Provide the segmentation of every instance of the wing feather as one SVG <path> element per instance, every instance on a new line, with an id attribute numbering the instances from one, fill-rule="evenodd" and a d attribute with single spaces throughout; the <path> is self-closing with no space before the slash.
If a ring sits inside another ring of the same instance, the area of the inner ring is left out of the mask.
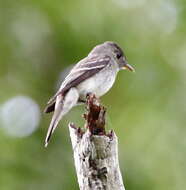
<path id="1" fill-rule="evenodd" d="M 94 57 L 90 58 L 88 57 L 79 62 L 71 71 L 66 78 L 62 84 L 60 88 L 54 96 L 49 100 L 47 104 L 48 104 L 44 111 L 46 113 L 48 113 L 54 110 L 56 97 L 57 97 L 60 93 L 63 97 L 69 89 L 73 87 L 75 87 L 83 81 L 89 78 L 104 68 L 109 65 L 110 59 L 110 57 L 109 56 L 105 56 L 103 57 Z"/>

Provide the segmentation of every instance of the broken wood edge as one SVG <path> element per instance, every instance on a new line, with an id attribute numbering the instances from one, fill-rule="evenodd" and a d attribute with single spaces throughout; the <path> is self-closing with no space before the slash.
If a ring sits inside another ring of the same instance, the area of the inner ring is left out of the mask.
<path id="1" fill-rule="evenodd" d="M 116 135 L 114 131 L 109 132 L 113 134 L 111 136 L 105 135 L 92 135 L 90 131 L 88 130 L 82 133 L 79 128 L 75 128 L 74 124 L 69 124 L 70 137 L 71 139 L 73 150 L 75 166 L 80 190 L 125 190 L 119 165 L 118 156 L 118 140 Z"/>

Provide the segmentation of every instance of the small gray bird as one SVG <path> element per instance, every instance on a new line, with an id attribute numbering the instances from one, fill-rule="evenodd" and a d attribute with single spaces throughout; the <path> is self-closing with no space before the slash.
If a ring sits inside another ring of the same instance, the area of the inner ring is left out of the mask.
<path id="1" fill-rule="evenodd" d="M 81 103 L 85 103 L 86 101 L 87 94 L 92 93 L 98 98 L 105 94 L 112 86 L 116 78 L 118 71 L 122 69 L 129 69 L 130 71 L 134 71 L 133 67 L 128 64 L 125 56 L 122 50 L 116 43 L 108 41 L 93 48 L 93 50 L 89 53 L 87 57 L 78 62 L 70 72 L 65 79 L 60 88 L 57 92 L 48 102 L 44 112 L 47 113 L 54 111 L 54 112 L 47 134 L 45 141 L 45 147 L 47 146 L 49 141 L 52 134 L 56 128 L 59 122 L 65 114 L 69 112 L 71 108 Z"/>

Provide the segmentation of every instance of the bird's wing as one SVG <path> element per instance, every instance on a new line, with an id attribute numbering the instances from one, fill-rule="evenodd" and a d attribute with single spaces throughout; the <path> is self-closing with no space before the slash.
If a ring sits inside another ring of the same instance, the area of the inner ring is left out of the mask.
<path id="1" fill-rule="evenodd" d="M 56 98 L 59 94 L 64 95 L 70 88 L 75 87 L 83 81 L 89 78 L 107 66 L 108 66 L 111 58 L 109 56 L 105 56 L 99 57 L 101 56 L 96 56 L 94 57 L 88 57 L 79 62 L 71 71 L 66 78 L 62 84 L 60 88 L 54 96 L 48 101 L 47 106 L 44 112 L 48 113 L 54 110 L 54 106 L 55 104 Z"/>

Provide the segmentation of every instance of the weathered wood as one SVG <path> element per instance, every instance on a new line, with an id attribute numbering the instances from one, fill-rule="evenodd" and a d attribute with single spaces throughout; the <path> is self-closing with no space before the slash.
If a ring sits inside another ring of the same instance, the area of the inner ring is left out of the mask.
<path id="1" fill-rule="evenodd" d="M 73 149 L 74 153 L 74 158 L 75 164 L 80 190 L 125 190 L 123 183 L 122 178 L 120 171 L 118 157 L 118 142 L 117 137 L 113 131 L 106 134 L 105 129 L 105 108 L 102 106 L 100 106 L 99 100 L 94 97 L 96 96 L 90 95 L 87 101 L 87 107 L 88 113 L 84 115 L 86 121 L 85 128 L 89 128 L 84 133 L 80 128 L 76 128 L 74 124 L 69 124 L 70 135 Z"/>

